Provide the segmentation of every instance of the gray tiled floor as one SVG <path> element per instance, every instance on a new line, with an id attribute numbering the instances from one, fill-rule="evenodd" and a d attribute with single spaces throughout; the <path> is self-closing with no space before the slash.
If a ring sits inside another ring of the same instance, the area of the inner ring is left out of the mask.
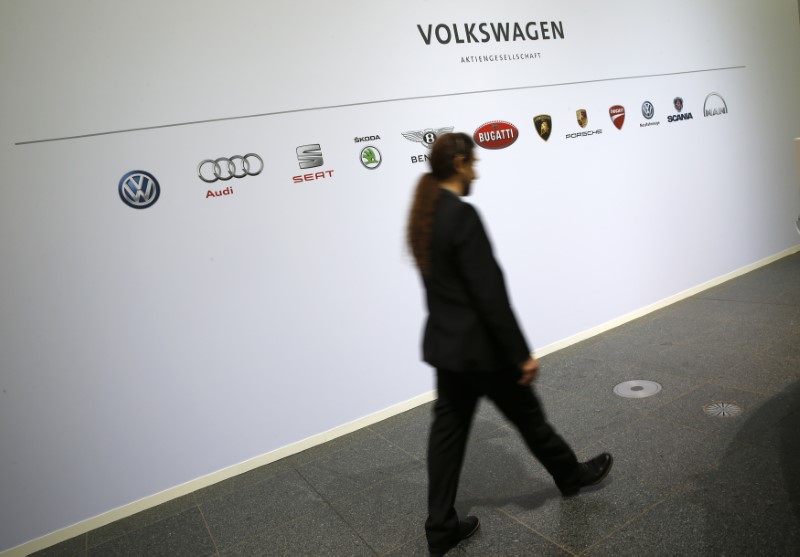
<path id="1" fill-rule="evenodd" d="M 483 527 L 451 555 L 639 556 L 644 555 L 800 555 L 800 253 L 543 359 L 538 389 L 552 422 L 583 459 L 607 449 L 615 455 L 615 466 L 607 481 L 572 498 L 562 499 L 542 468 L 529 455 L 516 433 L 492 407 L 483 402 L 473 429 L 459 493 L 458 510 L 480 515 Z M 328 443 L 181 498 L 35 554 L 39 556 L 162 555 L 167 556 L 336 555 L 427 555 L 423 529 L 426 485 L 425 448 L 431 412 L 428 404 Z M 664 389 L 651 399 L 621 399 L 611 392 L 615 384 L 633 378 L 659 381 Z M 715 401 L 735 402 L 743 408 L 742 416 L 727 419 L 707 417 L 702 406 Z"/>

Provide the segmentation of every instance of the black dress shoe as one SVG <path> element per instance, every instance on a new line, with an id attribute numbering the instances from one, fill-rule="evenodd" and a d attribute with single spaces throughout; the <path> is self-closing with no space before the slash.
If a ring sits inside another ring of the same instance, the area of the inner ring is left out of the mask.
<path id="1" fill-rule="evenodd" d="M 440 557 L 446 554 L 451 549 L 455 547 L 461 541 L 470 537 L 477 531 L 480 525 L 480 522 L 478 518 L 474 516 L 468 516 L 459 522 L 459 531 L 458 538 L 449 545 L 444 547 L 440 547 L 436 548 L 429 546 L 429 552 L 431 557 Z"/>
<path id="2" fill-rule="evenodd" d="M 607 453 L 603 453 L 586 462 L 579 464 L 577 470 L 569 479 L 555 482 L 563 496 L 569 496 L 577 494 L 581 488 L 599 483 L 608 475 L 613 463 L 613 458 L 611 454 Z"/>

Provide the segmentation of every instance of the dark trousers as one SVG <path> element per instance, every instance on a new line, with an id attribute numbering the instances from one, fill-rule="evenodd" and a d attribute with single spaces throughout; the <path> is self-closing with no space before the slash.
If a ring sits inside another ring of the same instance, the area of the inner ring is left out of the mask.
<path id="1" fill-rule="evenodd" d="M 573 474 L 578 463 L 574 452 L 547 422 L 539 401 L 531 386 L 516 384 L 520 374 L 515 370 L 496 372 L 454 372 L 438 369 L 437 374 L 438 398 L 434 406 L 434 417 L 428 445 L 428 518 L 425 525 L 428 544 L 433 547 L 447 546 L 458 538 L 459 521 L 454 505 L 468 436 L 477 402 L 482 395 L 488 397 L 517 429 L 531 452 L 555 479 L 561 480 Z"/>

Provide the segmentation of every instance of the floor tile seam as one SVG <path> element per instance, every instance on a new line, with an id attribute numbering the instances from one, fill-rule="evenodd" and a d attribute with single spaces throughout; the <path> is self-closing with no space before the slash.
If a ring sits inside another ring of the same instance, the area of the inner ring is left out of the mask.
<path id="1" fill-rule="evenodd" d="M 577 554 L 579 557 L 585 555 L 591 550 L 603 542 L 611 538 L 659 506 L 678 495 L 678 491 L 676 491 L 665 495 L 664 497 L 633 516 L 627 521 L 613 529 L 606 535 L 597 540 Z"/>
<path id="2" fill-rule="evenodd" d="M 348 526 L 348 527 L 365 545 L 368 548 L 376 555 L 378 555 L 377 550 L 370 545 L 361 535 L 358 531 L 339 511 L 334 505 L 329 502 L 309 481 L 308 483 L 311 488 L 322 500 L 328 508 L 334 512 L 337 517 Z M 295 521 L 300 520 L 299 516 Z M 289 521 L 287 524 L 291 523 L 293 521 Z M 308 516 L 313 513 L 308 513 Z"/>
<path id="3" fill-rule="evenodd" d="M 216 540 L 211 530 L 207 520 L 203 512 L 201 506 L 197 505 L 198 510 L 200 514 L 207 533 L 212 543 L 214 550 L 215 554 L 219 555 L 220 551 Z"/>
<path id="4" fill-rule="evenodd" d="M 398 445 L 389 439 L 383 436 L 381 433 L 375 432 L 376 434 L 393 447 L 399 450 L 405 454 L 421 464 L 424 464 L 424 460 L 414 455 L 407 451 L 402 447 Z"/>
<path id="5" fill-rule="evenodd" d="M 765 306 L 790 307 L 795 308 L 800 307 L 795 304 L 780 303 L 770 302 L 764 302 L 741 300 L 714 298 L 704 298 L 702 299 L 738 304 L 760 305 Z"/>
<path id="6" fill-rule="evenodd" d="M 86 539 L 86 548 L 87 556 L 90 550 L 112 542 L 118 541 L 122 538 L 135 535 L 146 528 L 153 526 L 196 508 L 201 512 L 193 493 L 192 494 L 193 505 L 162 517 L 154 521 L 146 523 L 130 530 L 125 529 L 123 533 L 103 540 L 99 543 L 93 544 L 89 543 L 89 537 L 92 532 L 96 532 L 110 525 L 98 528 L 85 533 Z M 135 515 L 119 520 L 123 522 L 129 520 Z"/>
<path id="7" fill-rule="evenodd" d="M 501 513 L 505 515 L 510 519 L 536 535 L 552 544 L 571 556 L 576 557 L 578 553 L 562 545 L 548 536 L 536 530 L 536 529 L 522 521 L 514 515 L 500 507 L 495 508 Z"/>
<path id="8" fill-rule="evenodd" d="M 410 545 L 425 537 L 425 533 L 418 535 L 410 540 L 403 541 L 399 544 L 394 546 L 382 553 L 375 552 L 374 549 L 375 554 L 381 557 L 388 555 L 393 552 Z M 427 545 L 427 539 L 426 541 L 426 547 Z"/>
<path id="9" fill-rule="evenodd" d="M 349 497 L 363 493 L 379 485 L 389 481 L 401 474 L 407 472 L 417 466 L 421 468 L 425 465 L 425 462 L 415 459 L 416 462 L 412 463 L 408 463 L 408 465 L 394 474 L 371 483 L 362 489 L 351 491 L 344 495 L 336 497 L 323 497 L 316 489 L 306 477 L 301 475 L 302 479 L 321 497 L 324 502 L 329 503 L 337 502 Z"/>

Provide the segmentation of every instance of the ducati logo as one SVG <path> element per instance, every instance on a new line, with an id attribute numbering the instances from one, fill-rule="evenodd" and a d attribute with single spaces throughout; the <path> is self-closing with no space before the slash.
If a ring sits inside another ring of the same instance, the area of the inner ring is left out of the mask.
<path id="1" fill-rule="evenodd" d="M 625 110 L 623 106 L 619 105 L 615 105 L 609 108 L 609 114 L 612 121 L 616 128 L 621 130 L 623 126 L 625 118 Z"/>
<path id="2" fill-rule="evenodd" d="M 533 121 L 535 129 L 541 138 L 546 141 L 549 139 L 552 129 L 552 120 L 550 115 L 541 114 L 534 117 Z"/>
<path id="3" fill-rule="evenodd" d="M 580 109 L 576 111 L 577 122 L 581 128 L 585 128 L 588 123 L 588 117 L 586 109 Z"/>

